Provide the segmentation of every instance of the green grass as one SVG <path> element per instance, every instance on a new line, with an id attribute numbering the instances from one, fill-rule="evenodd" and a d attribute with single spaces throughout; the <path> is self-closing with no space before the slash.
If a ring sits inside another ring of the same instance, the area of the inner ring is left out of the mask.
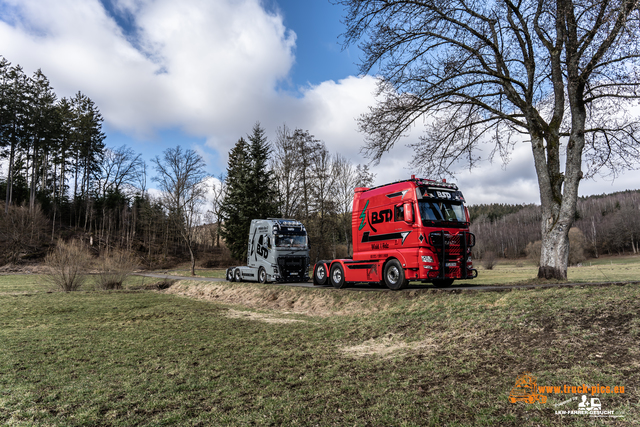
<path id="1" fill-rule="evenodd" d="M 48 292 L 53 292 L 58 290 L 47 279 L 45 275 L 39 274 L 10 274 L 8 275 L 0 275 L 0 295 L 4 294 L 21 293 Z M 139 276 L 129 276 L 123 286 L 137 288 L 154 282 L 158 280 Z M 86 282 L 82 285 L 81 290 L 89 291 L 96 289 L 96 282 L 97 278 L 94 276 L 89 276 Z"/>
<path id="2" fill-rule="evenodd" d="M 572 266 L 568 268 L 567 281 L 573 283 L 616 282 L 636 281 L 640 280 L 640 256 L 630 256 L 628 257 L 611 257 L 589 260 L 585 262 L 580 266 Z M 531 263 L 520 261 L 500 261 L 491 271 L 478 266 L 479 275 L 476 279 L 454 282 L 458 284 L 490 285 L 528 283 L 537 280 L 538 268 Z"/>
<path id="3" fill-rule="evenodd" d="M 54 291 L 53 286 L 46 281 L 42 275 L 34 274 L 12 274 L 10 275 L 0 275 L 0 295 L 10 293 L 28 293 L 37 292 Z"/>
<path id="4" fill-rule="evenodd" d="M 612 282 L 636 281 L 640 279 L 640 256 L 617 256 L 586 260 L 581 266 L 572 266 L 568 268 L 568 282 L 577 283 Z M 476 279 L 455 281 L 455 285 L 494 285 L 530 283 L 537 280 L 538 268 L 532 263 L 527 260 L 502 260 L 491 270 L 486 270 L 476 261 L 476 267 L 479 271 L 479 275 Z M 196 275 L 200 277 L 225 278 L 226 269 L 196 269 Z M 186 277 L 190 276 L 190 270 L 186 268 L 179 268 L 161 272 L 166 274 Z"/>
<path id="5" fill-rule="evenodd" d="M 350 308 L 349 315 L 317 317 L 270 310 L 253 310 L 149 291 L 115 291 L 44 292 L 30 276 L 2 276 L 0 283 L 0 425 L 95 426 L 165 425 L 402 426 L 447 425 L 636 425 L 640 423 L 639 392 L 640 287 L 636 285 L 449 294 L 426 291 L 394 292 L 346 292 L 330 289 L 287 289 L 272 287 L 275 297 L 301 301 L 330 300 Z M 531 371 L 541 385 L 625 385 L 625 394 L 599 396 L 605 409 L 624 415 L 622 419 L 594 419 L 583 416 L 556 416 L 554 404 L 571 397 L 550 395 L 547 404 L 508 403 L 507 398 L 518 374 Z M 368 356 L 357 356 L 345 351 L 360 345 L 372 350 Z M 297 321 L 292 323 L 266 323 L 259 318 Z M 376 313 L 363 309 L 373 304 L 380 310 Z M 265 285 L 228 284 L 247 288 Z"/>
<path id="6" fill-rule="evenodd" d="M 204 269 L 196 268 L 196 276 L 200 277 L 213 278 L 226 278 L 226 269 Z M 170 275 L 189 277 L 191 274 L 190 268 L 178 268 L 164 271 L 163 269 L 162 273 Z"/>

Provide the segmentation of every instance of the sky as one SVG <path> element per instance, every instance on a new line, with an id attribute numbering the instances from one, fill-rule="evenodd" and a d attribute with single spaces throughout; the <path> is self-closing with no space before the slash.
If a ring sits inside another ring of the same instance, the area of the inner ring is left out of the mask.
<path id="1" fill-rule="evenodd" d="M 357 64 L 362 55 L 357 46 L 342 47 L 340 36 L 344 29 L 342 7 L 323 0 L 0 0 L 0 54 L 13 64 L 20 64 L 28 75 L 41 68 L 59 97 L 71 97 L 79 91 L 92 99 L 103 114 L 107 146 L 114 148 L 126 145 L 141 154 L 146 163 L 166 149 L 177 145 L 196 150 L 207 161 L 207 172 L 216 177 L 226 171 L 229 150 L 259 122 L 273 142 L 279 126 L 306 130 L 325 143 L 331 153 L 340 153 L 356 165 L 370 162 L 359 153 L 365 137 L 357 130 L 356 119 L 375 103 L 376 76 L 360 76 Z M 516 147 L 506 166 L 499 159 L 485 160 L 472 170 L 461 169 L 454 177 L 441 177 L 458 184 L 470 204 L 493 203 L 540 203 L 530 145 L 523 143 Z M 414 152 L 406 146 L 417 140 L 422 127 L 418 125 L 371 169 L 377 185 L 408 178 L 414 172 L 408 166 Z M 581 196 L 640 188 L 639 172 L 630 171 L 614 180 L 601 176 L 581 183 Z"/>

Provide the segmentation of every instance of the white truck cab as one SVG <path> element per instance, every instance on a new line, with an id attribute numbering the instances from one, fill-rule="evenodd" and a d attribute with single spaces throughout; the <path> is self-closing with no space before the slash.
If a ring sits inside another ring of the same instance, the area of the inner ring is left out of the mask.
<path id="1" fill-rule="evenodd" d="M 226 277 L 228 281 L 257 281 L 261 283 L 274 282 L 304 282 L 309 280 L 308 269 L 310 261 L 308 241 L 306 229 L 299 221 L 290 219 L 270 219 L 252 219 L 248 241 L 247 266 L 231 267 L 227 269 Z"/>

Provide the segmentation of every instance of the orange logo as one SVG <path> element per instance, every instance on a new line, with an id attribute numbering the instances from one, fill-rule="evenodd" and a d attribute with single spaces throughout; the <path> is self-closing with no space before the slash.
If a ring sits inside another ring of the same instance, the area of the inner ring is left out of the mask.
<path id="1" fill-rule="evenodd" d="M 509 397 L 510 403 L 515 403 L 519 401 L 523 401 L 532 404 L 535 402 L 539 402 L 543 404 L 547 402 L 547 396 L 538 393 L 538 388 L 536 382 L 536 378 L 529 373 L 525 372 L 517 377 L 515 384 L 510 393 Z"/>

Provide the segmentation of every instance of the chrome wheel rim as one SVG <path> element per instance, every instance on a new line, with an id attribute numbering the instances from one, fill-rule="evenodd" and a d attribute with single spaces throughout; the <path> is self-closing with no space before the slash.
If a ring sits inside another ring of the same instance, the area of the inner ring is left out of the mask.
<path id="1" fill-rule="evenodd" d="M 341 272 L 339 268 L 336 268 L 333 273 L 333 277 L 334 283 L 340 283 L 342 278 Z"/>
<path id="2" fill-rule="evenodd" d="M 395 266 L 391 266 L 388 271 L 387 274 L 387 279 L 391 284 L 395 284 L 398 282 L 400 275 L 398 270 Z"/>

